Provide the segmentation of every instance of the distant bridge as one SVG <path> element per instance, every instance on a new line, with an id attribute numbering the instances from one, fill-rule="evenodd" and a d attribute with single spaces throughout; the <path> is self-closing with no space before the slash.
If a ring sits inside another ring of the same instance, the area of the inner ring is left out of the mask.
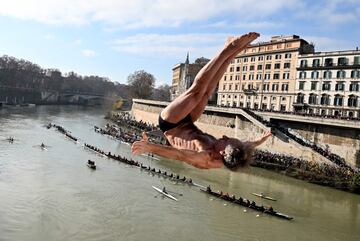
<path id="1" fill-rule="evenodd" d="M 91 92 L 69 91 L 64 91 L 60 92 L 56 90 L 38 89 L 34 88 L 20 87 L 6 86 L 2 85 L 0 88 L 6 91 L 8 90 L 13 92 L 20 91 L 36 92 L 41 94 L 41 102 L 59 102 L 87 104 L 97 104 L 105 100 L 115 101 L 115 99 L 105 95 Z M 25 98 L 20 95 L 13 94 L 9 94 L 9 96 L 4 96 L 4 98 L 0 100 L 5 103 L 13 103 L 26 102 Z"/>
<path id="2" fill-rule="evenodd" d="M 85 92 L 78 92 L 64 91 L 66 92 L 51 91 L 45 90 L 47 91 L 41 91 L 41 97 L 42 101 L 47 102 L 65 102 L 70 103 L 91 104 L 98 104 L 104 100 L 109 100 L 113 101 L 116 99 L 107 96 L 95 93 Z"/>
<path id="3" fill-rule="evenodd" d="M 79 99 L 77 98 L 90 99 L 103 99 L 108 98 L 104 95 L 103 95 L 95 93 L 86 92 L 66 91 L 62 92 L 49 90 L 45 90 L 41 91 L 41 97 L 43 101 L 50 99 L 55 96 L 58 98 L 74 98 Z"/>

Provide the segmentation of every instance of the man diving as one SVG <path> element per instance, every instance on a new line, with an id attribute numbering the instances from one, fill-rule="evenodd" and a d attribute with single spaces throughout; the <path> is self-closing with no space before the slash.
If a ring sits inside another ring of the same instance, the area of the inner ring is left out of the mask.
<path id="1" fill-rule="evenodd" d="M 213 136 L 203 132 L 194 125 L 197 120 L 202 114 L 207 104 L 209 98 L 213 93 L 231 61 L 254 40 L 260 35 L 257 33 L 252 32 L 239 37 L 229 38 L 224 47 L 217 56 L 216 56 L 202 68 L 196 76 L 194 81 L 191 87 L 171 102 L 167 107 L 163 109 L 159 116 L 159 126 L 171 146 L 167 146 L 150 143 L 146 134 L 144 132 L 142 140 L 134 142 L 132 146 L 132 153 L 135 155 L 146 153 L 152 153 L 163 157 L 182 161 L 201 169 L 219 168 L 224 165 L 230 169 L 235 170 L 249 165 L 254 148 L 264 142 L 271 134 L 271 132 L 265 132 L 258 140 L 247 142 L 243 142 L 235 138 L 231 138 L 224 136 L 218 139 Z"/>

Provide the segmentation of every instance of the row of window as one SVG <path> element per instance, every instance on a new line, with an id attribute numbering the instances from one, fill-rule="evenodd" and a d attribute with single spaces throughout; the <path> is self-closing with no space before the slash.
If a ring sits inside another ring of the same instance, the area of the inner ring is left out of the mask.
<path id="1" fill-rule="evenodd" d="M 338 70 L 336 74 L 336 78 L 338 78 L 342 79 L 347 78 L 346 73 L 344 70 Z M 352 70 L 350 74 L 350 78 L 360 78 L 360 70 Z M 331 79 L 332 77 L 332 71 L 328 70 L 323 72 L 323 78 L 326 79 Z M 311 79 L 318 79 L 320 74 L 319 75 L 319 71 L 314 71 L 312 72 L 311 73 Z M 307 72 L 303 71 L 302 71 L 300 72 L 299 73 L 299 79 L 306 79 L 307 77 Z"/>
<path id="2" fill-rule="evenodd" d="M 331 101 L 331 97 L 329 95 L 325 94 L 323 94 L 320 98 L 320 104 L 319 101 L 319 96 L 318 96 L 314 94 L 310 94 L 308 98 L 308 104 L 312 104 L 317 105 L 317 104 L 324 105 L 330 105 Z M 357 96 L 352 95 L 348 97 L 348 101 L 347 106 L 350 107 L 358 107 L 359 103 L 358 104 L 359 97 Z M 343 106 L 344 100 L 344 96 L 339 95 L 335 95 L 334 97 L 333 104 L 335 106 Z M 304 102 L 304 94 L 299 94 L 298 93 L 296 102 L 299 103 L 303 104 Z"/>
<path id="3" fill-rule="evenodd" d="M 277 101 L 275 100 L 279 97 L 273 96 L 274 97 L 268 99 L 271 99 L 273 101 Z M 286 101 L 286 97 L 281 97 L 280 95 L 281 101 Z M 263 96 L 263 100 L 267 100 L 267 96 Z M 237 99 L 238 96 L 236 95 L 232 96 L 235 98 L 233 99 Z M 242 99 L 245 97 L 242 95 L 240 95 L 240 99 Z M 259 98 L 259 96 L 255 96 L 255 99 L 258 100 Z M 247 99 L 249 100 L 252 98 L 249 96 L 247 96 Z M 224 100 L 226 96 L 224 95 L 222 95 L 222 97 Z M 228 95 L 228 99 L 231 99 L 231 95 Z"/>
<path id="4" fill-rule="evenodd" d="M 280 49 L 285 47 L 284 46 L 285 45 L 286 48 L 288 48 L 292 46 L 292 43 L 286 43 L 284 45 L 282 43 L 277 43 L 279 44 L 274 45 L 270 45 L 264 46 L 265 45 L 260 46 L 257 48 L 245 49 L 244 52 L 245 53 L 251 50 L 251 52 L 256 52 L 257 50 L 262 51 L 267 50 L 271 50 L 275 49 L 275 47 L 276 45 L 276 49 Z"/>
<path id="5" fill-rule="evenodd" d="M 330 106 L 331 104 L 331 97 L 328 95 L 322 95 L 319 99 L 319 96 L 315 95 L 310 95 L 308 98 L 308 104 L 315 105 Z M 359 105 L 359 97 L 357 96 L 349 96 L 348 100 L 347 101 L 347 107 L 358 107 Z M 333 102 L 333 106 L 343 106 L 344 102 L 344 97 L 339 95 L 335 96 L 334 97 Z M 304 95 L 300 94 L 299 94 L 296 99 L 296 103 L 300 104 L 304 104 Z M 271 97 L 272 101 L 276 101 L 277 97 Z M 282 97 L 280 101 L 286 101 L 286 97 Z M 234 99 L 237 99 L 238 95 L 234 95 Z M 266 95 L 265 97 L 264 95 L 263 100 L 267 100 L 267 99 Z M 244 96 L 240 96 L 240 99 L 243 99 Z M 225 99 L 225 95 L 222 95 L 223 99 Z M 229 95 L 228 98 L 231 99 L 231 95 Z M 247 99 L 250 100 L 250 96 L 248 96 Z M 258 96 L 256 96 L 255 99 L 258 99 Z M 242 103 L 240 103 L 240 106 L 242 106 Z M 250 105 L 250 102 L 246 102 L 249 103 Z"/>
<path id="6" fill-rule="evenodd" d="M 262 80 L 262 77 L 264 76 L 264 80 L 270 80 L 271 74 L 269 73 L 267 73 L 263 75 L 262 74 L 259 73 L 255 75 L 256 74 L 250 73 L 252 74 L 246 75 L 247 74 L 242 75 L 242 80 Z M 236 80 L 240 80 L 240 75 L 235 75 L 234 78 L 231 74 L 229 77 L 229 81 Z M 272 79 L 277 80 L 279 80 L 281 76 L 280 73 L 274 73 Z M 283 72 L 282 79 L 289 79 L 290 77 L 290 73 L 288 72 L 284 73 Z M 226 75 L 225 75 L 223 79 L 225 81 L 228 79 Z"/>
<path id="7" fill-rule="evenodd" d="M 359 83 L 357 82 L 352 82 L 349 86 L 349 91 L 359 91 L 360 89 Z M 335 85 L 335 91 L 345 91 L 345 83 L 343 82 L 337 82 Z M 321 90 L 328 91 L 332 90 L 331 86 L 331 82 L 330 82 L 327 81 L 322 83 L 322 87 Z M 311 83 L 310 90 L 318 90 L 318 82 L 312 81 Z M 304 90 L 305 88 L 305 81 L 301 81 L 300 80 L 298 89 L 300 90 Z"/>
<path id="8" fill-rule="evenodd" d="M 337 66 L 344 66 L 349 65 L 349 58 L 343 57 L 341 57 L 337 59 Z M 324 66 L 333 66 L 335 65 L 334 60 L 333 58 L 325 58 L 324 62 Z M 320 59 L 314 59 L 313 58 L 311 67 L 319 67 L 320 65 Z M 354 56 L 353 60 L 353 64 L 356 65 L 360 65 L 360 56 Z M 308 60 L 301 60 L 300 63 L 300 67 L 308 67 Z"/>
<path id="9" fill-rule="evenodd" d="M 350 74 L 350 78 L 355 79 L 360 79 L 360 70 L 352 70 Z M 343 79 L 347 78 L 346 73 L 344 70 L 338 70 L 336 76 L 337 79 Z M 332 79 L 332 71 L 328 70 L 323 72 L 323 78 L 326 79 Z M 320 75 L 320 71 L 312 71 L 311 74 L 311 79 L 319 79 Z M 299 79 L 307 79 L 307 72 L 303 71 L 299 72 Z M 283 74 L 283 79 L 289 79 L 291 73 L 287 72 Z M 273 75 L 273 79 L 280 79 L 280 73 L 274 73 Z M 270 73 L 266 73 L 265 72 L 264 77 L 265 81 L 270 79 Z M 263 74 L 260 73 L 256 74 L 256 80 L 260 80 L 262 79 L 262 75 Z M 251 73 L 250 75 L 249 73 L 249 80 L 254 80 L 255 75 Z M 242 74 L 242 80 L 246 80 L 246 74 Z M 240 76 L 236 74 L 235 79 L 236 80 L 240 80 Z M 226 74 L 225 76 L 224 74 L 223 80 L 225 81 L 228 79 Z M 234 72 L 234 67 L 230 67 L 230 72 Z M 229 78 L 230 81 L 234 80 L 232 75 L 230 75 Z M 275 63 L 275 69 L 279 69 L 278 68 Z M 252 71 L 255 69 L 251 68 L 249 69 Z M 247 68 L 245 68 L 246 69 L 242 71 L 247 71 Z M 243 70 L 246 66 L 243 66 Z M 260 69 L 257 70 L 261 70 L 262 66 Z M 253 67 L 255 66 L 251 66 L 249 67 Z M 287 64 L 286 62 L 284 65 Z M 236 67 L 239 68 L 241 67 Z"/>
<path id="10" fill-rule="evenodd" d="M 233 71 L 240 72 L 240 66 L 235 67 L 231 66 L 229 69 L 229 72 L 235 72 Z M 291 67 L 290 62 L 288 62 L 283 64 L 283 68 L 287 69 Z M 274 65 L 274 69 L 280 69 L 281 67 L 281 63 L 275 63 Z M 265 68 L 266 70 L 270 70 L 272 68 L 272 64 L 265 64 Z M 242 66 L 242 71 L 245 72 L 248 70 L 248 66 L 247 65 L 243 65 L 245 66 Z M 263 66 L 264 65 L 261 64 L 257 65 L 257 70 L 263 70 Z M 249 67 L 249 71 L 254 71 L 255 69 L 255 65 L 250 65 Z"/>
<path id="11" fill-rule="evenodd" d="M 287 53 L 285 54 L 265 55 L 265 56 L 263 55 L 255 57 L 256 56 L 251 57 L 237 58 L 236 60 L 232 60 L 231 63 L 232 64 L 237 63 L 241 63 L 241 62 L 245 63 L 250 62 L 255 62 L 257 58 L 258 61 L 263 61 L 264 59 L 264 58 L 269 61 L 270 60 L 274 59 L 273 58 L 273 56 L 275 60 L 279 60 L 283 58 L 281 57 L 284 56 L 284 59 L 290 59 L 291 57 L 291 53 Z"/>
<path id="12" fill-rule="evenodd" d="M 258 91 L 260 85 L 256 85 L 256 89 L 253 84 L 248 84 L 247 87 L 247 89 L 245 84 L 241 85 L 241 89 L 239 89 L 239 85 L 235 83 L 234 87 L 234 91 L 243 90 L 243 91 L 252 90 Z M 287 83 L 282 83 L 281 86 L 280 90 L 283 91 L 288 91 L 289 89 L 289 84 Z M 273 83 L 271 86 L 271 90 L 274 91 L 279 91 L 279 88 L 280 84 L 278 83 Z M 270 84 L 266 83 L 267 84 L 263 84 L 263 86 L 262 90 L 265 91 L 269 91 L 270 89 Z M 227 91 L 232 91 L 232 84 L 229 84 L 228 87 Z M 226 84 L 223 85 L 223 89 L 225 92 L 226 88 Z"/>
<path id="13" fill-rule="evenodd" d="M 240 102 L 238 106 L 235 101 L 233 102 L 227 102 L 221 103 L 221 106 L 238 107 L 244 107 L 256 109 L 267 110 L 275 110 L 286 111 L 286 105 L 281 104 L 279 109 L 274 104 L 270 104 L 269 109 L 267 104 L 266 103 L 262 103 L 261 107 L 259 103 L 254 103 L 252 108 L 251 103 L 247 102 L 243 103 L 244 102 Z M 317 113 L 323 116 L 328 115 L 343 116 L 354 117 L 355 115 L 359 116 L 360 112 L 357 112 L 358 114 L 355 114 L 356 112 L 350 111 L 333 110 L 321 109 L 315 109 L 310 108 L 306 113 L 310 114 Z"/>
<path id="14" fill-rule="evenodd" d="M 245 102 L 245 106 L 243 102 L 239 102 L 239 106 L 235 101 L 233 102 L 221 103 L 221 106 L 238 107 L 244 107 L 251 108 L 251 107 L 251 103 L 247 102 Z M 262 103 L 261 108 L 262 110 L 266 110 L 268 109 L 268 105 L 266 103 Z M 282 111 L 286 111 L 286 105 L 282 104 L 281 104 L 279 109 L 278 110 Z M 254 104 L 252 108 L 255 109 L 260 109 L 260 107 L 259 103 L 254 103 Z M 269 108 L 271 108 L 268 110 L 276 110 L 275 105 L 276 104 L 270 104 Z"/>

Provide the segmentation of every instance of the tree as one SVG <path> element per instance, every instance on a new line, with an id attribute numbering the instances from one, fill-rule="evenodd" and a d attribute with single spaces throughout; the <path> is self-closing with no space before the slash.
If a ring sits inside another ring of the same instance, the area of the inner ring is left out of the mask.
<path id="1" fill-rule="evenodd" d="M 123 107 L 124 101 L 122 98 L 119 98 L 119 99 L 114 102 L 116 103 L 113 103 L 112 108 L 112 110 L 119 110 Z"/>
<path id="2" fill-rule="evenodd" d="M 352 191 L 356 193 L 360 193 L 360 172 L 356 172 L 358 173 L 355 173 L 350 181 L 350 187 Z"/>
<path id="3" fill-rule="evenodd" d="M 155 79 L 153 75 L 143 70 L 138 70 L 140 71 L 136 71 L 128 76 L 128 83 L 131 88 L 131 90 L 136 98 L 140 98 L 147 99 L 151 96 L 155 83 Z"/>
<path id="4" fill-rule="evenodd" d="M 154 90 L 153 94 L 153 98 L 154 100 L 165 101 L 170 101 L 170 86 L 166 84 L 160 86 L 156 89 Z"/>
<path id="5" fill-rule="evenodd" d="M 57 69 L 44 69 L 37 65 L 25 60 L 3 55 L 5 56 L 0 56 L 0 87 L 15 89 L 15 90 L 8 94 L 9 99 L 13 99 L 15 97 L 27 95 L 27 93 L 22 93 L 30 90 L 37 95 L 44 90 L 48 90 L 62 92 L 67 91 L 74 92 L 78 92 L 109 96 L 116 96 L 120 93 L 114 83 L 109 80 L 109 78 L 96 76 L 83 76 L 79 75 L 74 72 L 70 72 L 64 75 Z M 6 98 L 2 95 L 0 99 Z"/>

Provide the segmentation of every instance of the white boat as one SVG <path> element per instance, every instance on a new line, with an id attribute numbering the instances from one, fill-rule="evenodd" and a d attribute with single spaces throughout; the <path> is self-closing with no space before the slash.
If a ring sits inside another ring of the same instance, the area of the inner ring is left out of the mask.
<path id="1" fill-rule="evenodd" d="M 265 194 L 259 193 L 261 194 L 255 193 L 251 193 L 251 194 L 259 197 L 265 199 L 273 201 L 278 201 L 274 198 L 270 197 L 263 195 Z"/>
<path id="2" fill-rule="evenodd" d="M 162 191 L 163 190 L 157 187 L 153 186 L 151 187 L 156 190 L 158 192 L 171 199 L 175 201 L 178 201 L 178 199 L 177 199 L 171 195 Z"/>

